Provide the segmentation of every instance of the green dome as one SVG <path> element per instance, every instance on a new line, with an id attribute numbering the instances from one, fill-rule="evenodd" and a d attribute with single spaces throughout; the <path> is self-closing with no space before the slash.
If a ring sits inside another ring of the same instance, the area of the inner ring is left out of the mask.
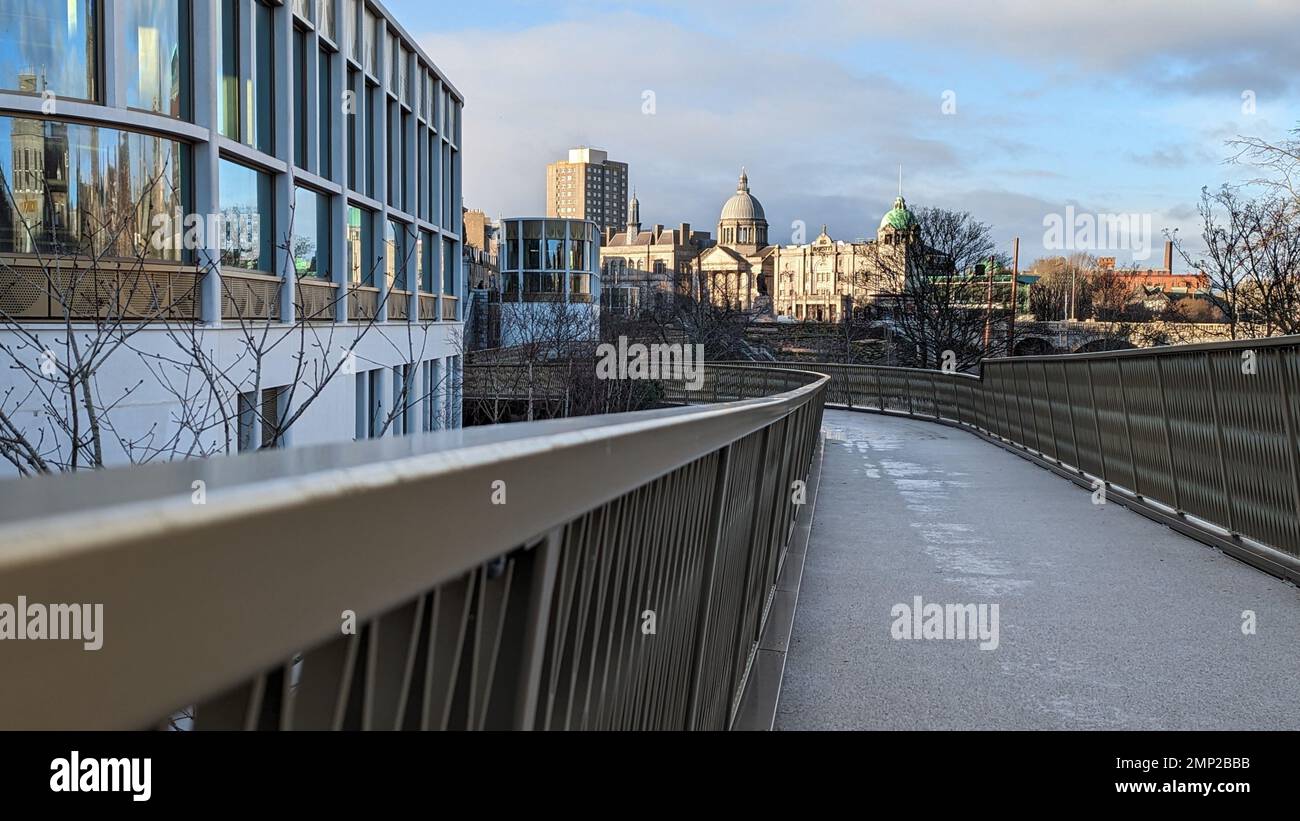
<path id="1" fill-rule="evenodd" d="M 907 207 L 903 197 L 899 196 L 895 201 L 893 208 L 885 214 L 880 223 L 880 230 L 890 227 L 899 230 L 905 230 L 916 224 L 915 217 Z"/>

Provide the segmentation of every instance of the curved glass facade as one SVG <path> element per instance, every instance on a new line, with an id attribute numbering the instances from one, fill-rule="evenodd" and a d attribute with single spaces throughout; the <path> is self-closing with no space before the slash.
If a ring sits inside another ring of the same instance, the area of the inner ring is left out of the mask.
<path id="1" fill-rule="evenodd" d="M 122 19 L 123 37 L 119 45 L 118 71 L 125 81 L 125 106 L 186 119 L 190 117 L 191 68 L 194 63 L 191 56 L 190 3 L 181 0 L 116 0 L 115 10 Z"/>
<path id="2" fill-rule="evenodd" d="M 183 185 L 182 169 L 188 152 L 180 143 L 149 135 L 108 128 L 32 118 L 0 117 L 0 253 L 51 253 L 89 257 L 121 257 L 179 261 L 184 256 L 177 235 L 190 200 Z"/>
<path id="3" fill-rule="evenodd" d="M 98 58 L 99 28 L 99 0 L 5 0 L 0 5 L 0 89 L 40 95 L 49 92 L 60 97 L 83 100 L 96 100 L 99 96 Z"/>
<path id="4" fill-rule="evenodd" d="M 591 303 L 594 289 L 598 287 L 598 237 L 596 225 L 588 221 L 557 218 L 529 218 L 504 220 L 505 236 L 501 266 L 503 299 L 507 301 Z"/>
<path id="5" fill-rule="evenodd" d="M 187 264 L 159 273 L 197 278 L 216 255 L 220 278 L 252 283 L 242 291 L 204 286 L 195 313 L 206 322 L 234 318 L 238 300 L 274 300 L 272 277 L 312 277 L 379 290 L 397 288 L 458 298 L 462 290 L 460 98 L 421 49 L 385 10 L 361 2 L 250 0 L 0 0 L 0 253 L 128 259 Z M 562 233 L 535 237 L 533 252 L 538 269 L 554 274 L 543 288 L 561 293 L 569 279 L 559 257 L 571 253 Z M 437 321 L 457 317 L 454 300 L 437 300 L 419 315 Z M 336 321 L 357 321 L 350 305 L 330 314 Z"/>

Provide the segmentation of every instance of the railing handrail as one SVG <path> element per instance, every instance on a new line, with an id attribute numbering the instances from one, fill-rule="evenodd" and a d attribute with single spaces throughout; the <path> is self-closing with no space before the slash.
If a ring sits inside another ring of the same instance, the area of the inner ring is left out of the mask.
<path id="1" fill-rule="evenodd" d="M 363 622 L 660 477 L 780 420 L 819 398 L 828 377 L 808 372 L 804 384 L 776 395 L 710 405 L 496 426 L 291 449 L 72 475 L 0 482 L 0 588 L 33 602 L 103 603 L 105 650 L 84 651 L 65 642 L 4 642 L 6 669 L 23 673 L 0 677 L 0 727 L 141 726 L 179 707 L 208 698 L 315 644 L 338 636 L 343 610 Z M 505 494 L 503 507 L 493 501 L 498 481 Z M 194 503 L 200 481 L 205 503 Z"/>
<path id="2" fill-rule="evenodd" d="M 1300 582 L 1300 395 L 1300 335 L 1091 353 L 989 359 L 981 361 L 981 375 L 843 363 L 796 364 L 830 375 L 825 405 L 913 417 L 961 427 L 1035 461 L 1095 491 L 1104 486 L 1108 498 L 1280 577 Z M 1243 351 L 1257 351 L 1248 372 Z"/>

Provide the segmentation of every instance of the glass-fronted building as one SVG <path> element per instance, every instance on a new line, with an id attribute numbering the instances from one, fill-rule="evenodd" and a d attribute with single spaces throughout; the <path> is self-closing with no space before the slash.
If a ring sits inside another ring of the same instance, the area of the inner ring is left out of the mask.
<path id="1" fill-rule="evenodd" d="M 501 294 L 501 334 L 505 345 L 520 344 L 548 338 L 563 339 L 595 338 L 598 334 L 600 295 L 600 229 L 594 221 L 581 219 L 517 217 L 502 220 L 501 229 L 504 239 L 499 251 Z"/>
<path id="2" fill-rule="evenodd" d="M 366 418 L 293 436 L 295 442 L 451 424 L 459 418 L 450 387 L 460 366 L 456 336 L 464 310 L 461 213 L 461 95 L 396 19 L 380 3 L 358 0 L 7 0 L 0 4 L 0 336 L 21 325 L 121 322 L 192 323 L 217 340 L 254 322 L 334 327 L 332 336 L 368 337 L 350 349 L 364 369 L 344 404 Z M 421 382 L 435 374 L 444 385 L 435 420 L 423 405 L 394 425 L 392 383 Z M 407 340 L 413 324 L 423 339 L 418 358 L 394 356 L 386 338 Z M 258 383 L 266 386 L 295 373 L 272 362 Z"/>

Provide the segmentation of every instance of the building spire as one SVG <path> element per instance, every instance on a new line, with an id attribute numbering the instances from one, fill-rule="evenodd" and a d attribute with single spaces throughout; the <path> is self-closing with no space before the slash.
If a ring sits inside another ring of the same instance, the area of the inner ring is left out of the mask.
<path id="1" fill-rule="evenodd" d="M 742 164 L 742 167 L 737 190 L 738 193 L 748 193 L 749 188 L 748 183 L 748 179 L 745 167 Z"/>
<path id="2" fill-rule="evenodd" d="M 635 238 L 640 232 L 639 202 L 636 195 L 635 188 L 633 188 L 632 195 L 629 203 L 628 212 L 627 232 L 630 240 Z"/>

